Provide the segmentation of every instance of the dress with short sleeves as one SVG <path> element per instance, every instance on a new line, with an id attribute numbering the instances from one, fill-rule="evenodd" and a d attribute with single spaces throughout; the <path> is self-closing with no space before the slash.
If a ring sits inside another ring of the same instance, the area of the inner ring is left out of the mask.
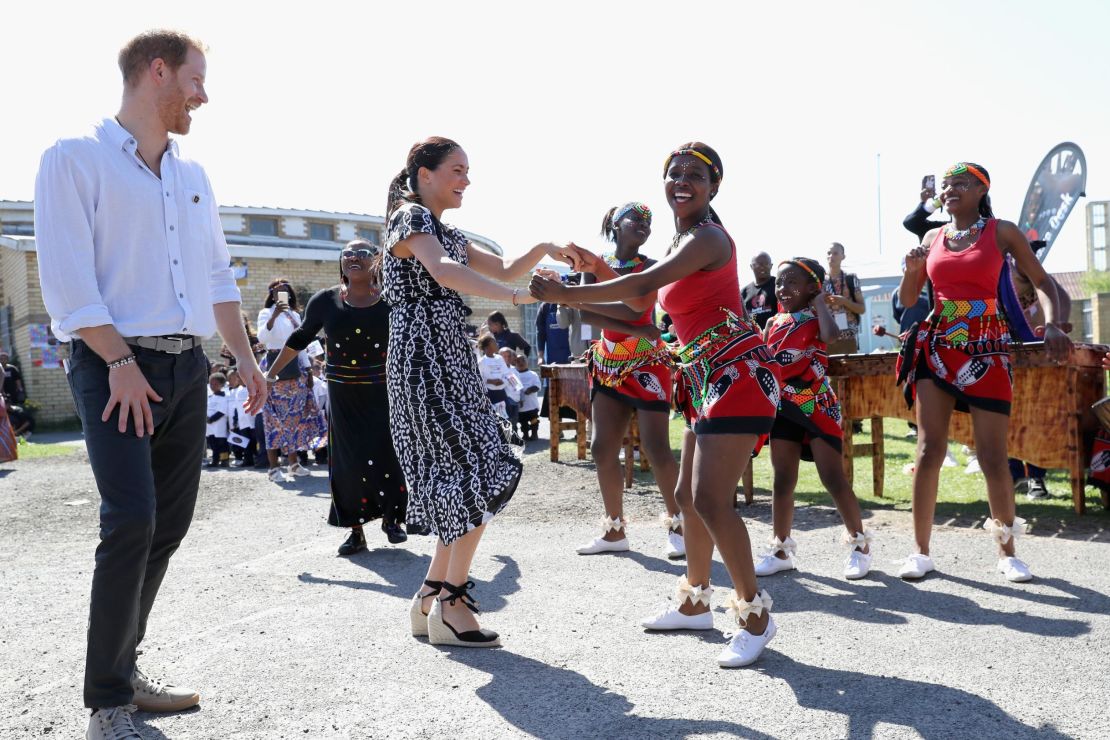
<path id="1" fill-rule="evenodd" d="M 423 233 L 437 237 L 449 258 L 466 265 L 469 239 L 458 229 L 438 222 L 429 210 L 417 204 L 404 204 L 390 216 L 384 247 L 384 295 L 390 306 L 387 385 L 394 442 L 409 491 L 408 524 L 432 530 L 446 545 L 489 520 L 509 503 L 523 470 L 518 451 L 507 443 L 501 423 L 487 397 L 478 370 L 475 353 L 466 335 L 462 301 L 457 292 L 439 285 L 416 257 L 400 258 L 393 255 L 393 246 L 414 234 Z"/>

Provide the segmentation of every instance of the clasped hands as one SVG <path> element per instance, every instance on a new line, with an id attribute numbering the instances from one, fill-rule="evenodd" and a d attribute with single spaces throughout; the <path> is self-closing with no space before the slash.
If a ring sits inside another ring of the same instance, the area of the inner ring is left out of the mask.
<path id="1" fill-rule="evenodd" d="M 538 300 L 553 303 L 565 303 L 566 287 L 562 282 L 559 274 L 552 270 L 541 268 L 534 271 L 529 286 L 529 293 Z M 571 242 L 560 246 L 553 245 L 548 252 L 549 256 L 567 264 L 576 272 L 595 272 L 598 264 L 602 260 L 599 256 Z"/>

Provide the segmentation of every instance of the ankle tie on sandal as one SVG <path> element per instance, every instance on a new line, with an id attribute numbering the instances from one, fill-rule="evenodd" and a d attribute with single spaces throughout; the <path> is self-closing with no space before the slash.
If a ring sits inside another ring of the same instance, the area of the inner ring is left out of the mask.
<path id="1" fill-rule="evenodd" d="M 665 512 L 661 514 L 660 519 L 661 523 L 671 532 L 677 532 L 682 527 L 683 521 L 683 517 L 681 512 L 677 513 L 672 516 Z"/>
<path id="2" fill-rule="evenodd" d="M 610 518 L 606 516 L 602 518 L 601 522 L 606 534 L 611 531 L 623 531 L 627 522 L 625 518 Z"/>
<path id="3" fill-rule="evenodd" d="M 468 592 L 475 587 L 475 583 L 468 580 L 465 584 L 458 586 L 445 581 L 442 585 L 442 589 L 451 595 L 445 600 L 449 605 L 454 606 L 458 600 L 467 608 L 477 615 L 479 612 L 478 603 Z M 439 600 L 444 601 L 442 595 Z"/>
<path id="4" fill-rule="evenodd" d="M 765 551 L 766 555 L 775 555 L 780 552 L 792 556 L 796 554 L 797 545 L 795 541 L 789 536 L 784 540 L 779 539 L 776 535 L 771 541 Z"/>
<path id="5" fill-rule="evenodd" d="M 1012 525 L 1007 526 L 997 519 L 989 519 L 984 523 L 983 528 L 990 533 L 997 544 L 1004 545 L 1008 543 L 1011 539 L 1015 540 L 1025 532 L 1026 520 L 1015 516 Z"/>
<path id="6" fill-rule="evenodd" d="M 867 530 L 851 535 L 846 532 L 843 534 L 842 543 L 851 550 L 860 550 L 861 552 L 871 544 L 875 539 L 874 531 Z"/>
<path id="7" fill-rule="evenodd" d="M 748 618 L 752 613 L 759 617 L 765 612 L 769 613 L 773 603 L 772 599 L 766 590 L 758 592 L 750 602 L 741 598 L 734 589 L 726 602 L 727 614 L 735 620 L 739 626 L 745 626 Z"/>
<path id="8" fill-rule="evenodd" d="M 710 604 L 710 599 L 714 589 L 711 585 L 703 586 L 692 586 L 684 574 L 678 580 L 676 591 L 676 600 L 680 604 L 689 599 L 692 605 L 702 604 L 708 607 Z"/>

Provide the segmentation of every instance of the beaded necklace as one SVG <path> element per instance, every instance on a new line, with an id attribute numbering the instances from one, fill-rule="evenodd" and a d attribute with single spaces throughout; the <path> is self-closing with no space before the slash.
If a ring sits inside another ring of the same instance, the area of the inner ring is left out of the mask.
<path id="1" fill-rule="evenodd" d="M 681 232 L 676 233 L 672 241 L 671 248 L 667 251 L 672 251 L 677 248 L 682 238 L 693 233 L 700 227 L 714 223 L 711 217 L 707 215 L 704 219 L 696 223 L 689 228 Z"/>
<path id="2" fill-rule="evenodd" d="M 975 237 L 982 231 L 986 224 L 986 219 L 980 215 L 979 219 L 968 228 L 961 230 L 956 229 L 953 222 L 948 224 L 945 228 L 944 234 L 946 239 L 950 241 L 955 240 L 961 240 Z"/>
<path id="3" fill-rule="evenodd" d="M 607 265 L 615 270 L 622 269 L 635 268 L 644 262 L 646 258 L 638 254 L 627 260 L 620 260 L 615 253 L 605 255 L 604 258 Z"/>

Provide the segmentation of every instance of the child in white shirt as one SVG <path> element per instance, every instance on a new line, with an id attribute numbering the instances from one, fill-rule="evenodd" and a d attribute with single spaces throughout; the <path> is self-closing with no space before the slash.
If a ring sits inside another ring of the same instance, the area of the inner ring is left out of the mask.
<path id="1" fill-rule="evenodd" d="M 496 339 L 491 335 L 483 335 L 478 342 L 478 348 L 482 355 L 478 362 L 479 372 L 486 388 L 487 395 L 499 414 L 507 418 L 507 408 L 506 381 L 508 373 L 508 369 L 501 357 L 497 355 L 497 346 Z"/>
<path id="2" fill-rule="evenodd" d="M 507 372 L 506 379 L 506 390 L 507 400 L 506 404 L 508 416 L 514 437 L 518 436 L 518 426 L 520 394 L 522 387 L 515 365 L 515 350 L 508 347 L 503 347 L 498 351 L 506 367 Z"/>
<path id="3" fill-rule="evenodd" d="M 245 438 L 247 442 L 246 446 L 230 445 L 231 451 L 235 458 L 233 466 L 253 467 L 256 461 L 257 447 L 255 436 L 255 415 L 248 413 L 245 409 L 245 405 L 249 397 L 249 392 L 242 382 L 238 371 L 231 369 L 228 374 L 228 386 L 227 394 L 229 409 L 229 422 L 232 430 L 235 434 Z"/>
<path id="4" fill-rule="evenodd" d="M 206 435 L 209 448 L 213 455 L 208 463 L 208 467 L 229 467 L 230 454 L 228 441 L 229 421 L 229 406 L 225 388 L 227 384 L 227 377 L 222 373 L 216 372 L 211 375 L 209 381 L 210 393 L 207 400 L 207 416 Z"/>
<path id="5" fill-rule="evenodd" d="M 527 357 L 523 353 L 518 353 L 515 358 L 518 374 L 522 387 L 519 414 L 519 423 L 524 441 L 530 438 L 534 440 L 538 438 L 540 401 L 539 394 L 541 384 L 539 376 L 529 368 Z"/>

